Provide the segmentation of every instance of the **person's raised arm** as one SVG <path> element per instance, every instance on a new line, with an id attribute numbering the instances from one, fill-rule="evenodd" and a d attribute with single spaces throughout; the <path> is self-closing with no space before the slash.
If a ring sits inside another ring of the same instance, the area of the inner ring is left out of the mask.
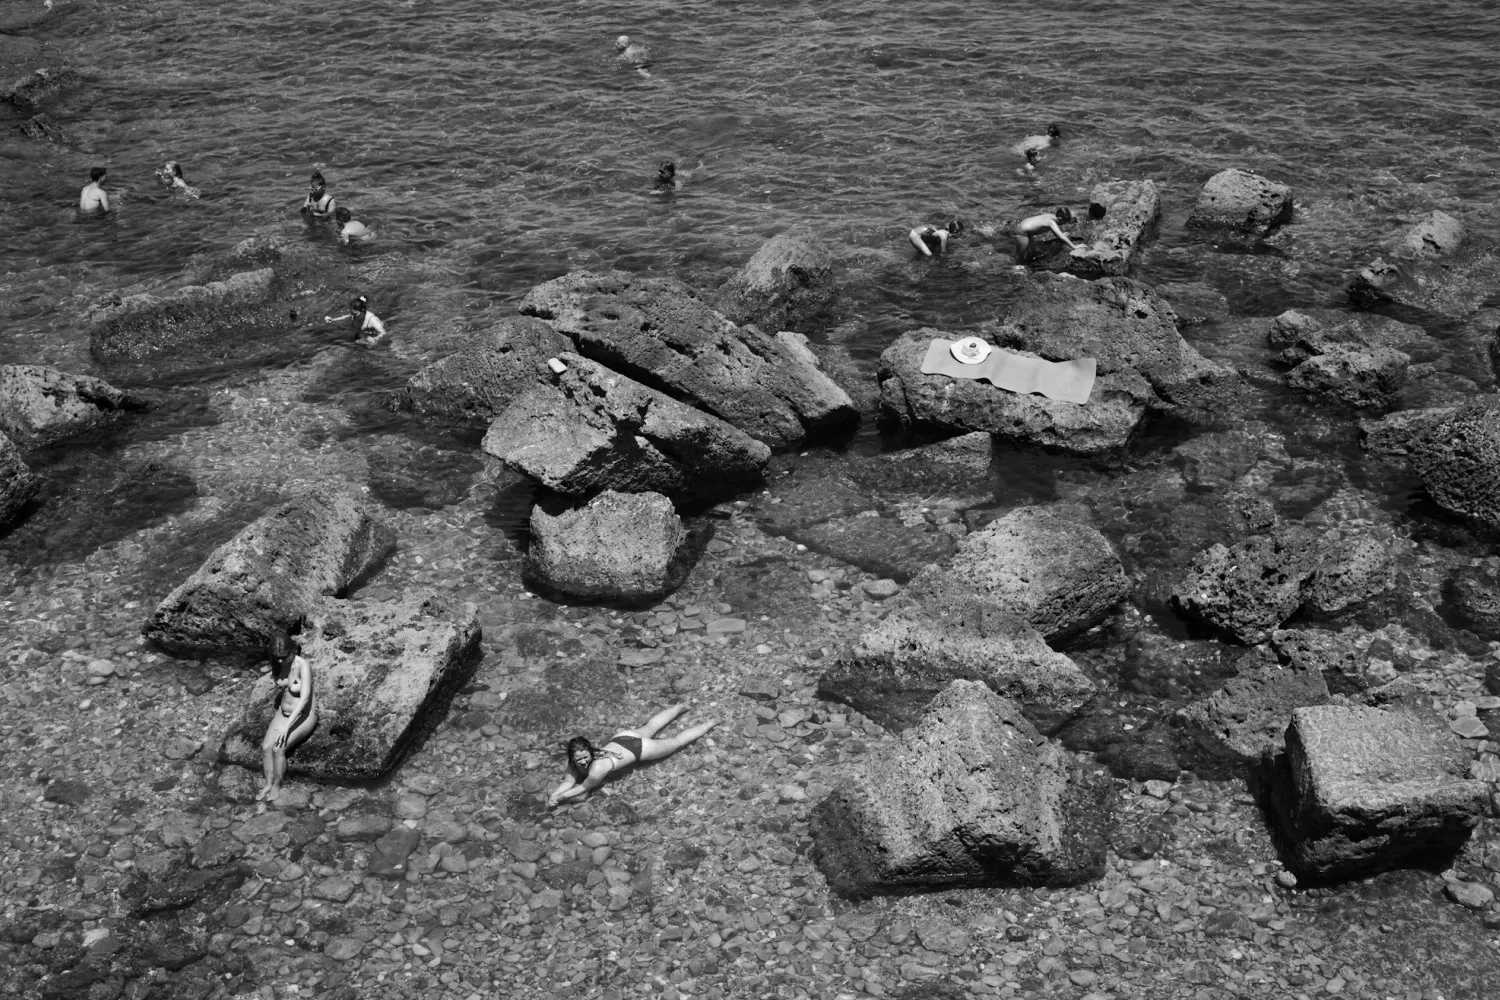
<path id="1" fill-rule="evenodd" d="M 927 246 L 922 238 L 922 233 L 923 227 L 916 227 L 909 232 L 909 241 L 925 256 L 932 256 L 931 251 Z"/>

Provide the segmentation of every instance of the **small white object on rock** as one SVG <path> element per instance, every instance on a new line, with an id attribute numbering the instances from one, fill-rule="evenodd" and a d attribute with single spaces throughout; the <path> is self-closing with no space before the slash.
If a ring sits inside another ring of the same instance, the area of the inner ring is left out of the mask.
<path id="1" fill-rule="evenodd" d="M 559 374 L 567 371 L 567 365 L 558 358 L 554 357 L 548 359 L 547 363 L 552 372 Z"/>

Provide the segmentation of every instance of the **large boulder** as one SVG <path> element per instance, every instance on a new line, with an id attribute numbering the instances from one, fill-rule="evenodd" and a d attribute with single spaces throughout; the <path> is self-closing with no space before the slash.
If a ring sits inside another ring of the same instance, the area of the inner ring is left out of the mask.
<path id="1" fill-rule="evenodd" d="M 1290 368 L 1288 383 L 1295 388 L 1332 397 L 1358 407 L 1388 406 L 1395 402 L 1407 381 L 1411 357 L 1399 347 L 1430 349 L 1431 339 L 1420 327 L 1377 316 L 1340 313 L 1328 310 L 1289 310 L 1274 318 L 1266 336 L 1270 347 L 1280 350 L 1276 361 Z"/>
<path id="2" fill-rule="evenodd" d="M 496 417 L 483 440 L 484 451 L 557 492 L 573 496 L 590 496 L 607 488 L 623 493 L 658 492 L 676 500 L 722 497 L 760 481 L 770 456 L 770 448 L 722 420 L 688 406 L 584 357 L 564 352 L 560 358 L 568 368 L 552 384 L 527 391 Z"/>
<path id="3" fill-rule="evenodd" d="M 915 722 L 935 695 L 955 679 L 975 681 L 1047 718 L 1070 715 L 1094 694 L 1094 685 L 1070 658 L 1051 649 L 1038 631 L 1015 612 L 995 602 L 970 596 L 957 598 L 948 606 L 930 607 L 915 603 L 900 604 L 883 619 L 864 629 L 853 644 L 819 680 L 819 695 L 846 703 L 889 728 L 901 729 Z"/>
<path id="4" fill-rule="evenodd" d="M 1073 240 L 1080 247 L 1056 256 L 1048 267 L 1088 279 L 1125 275 L 1140 251 L 1143 240 L 1156 226 L 1161 214 L 1160 198 L 1153 180 L 1100 182 L 1090 193 L 1089 218 L 1080 221 Z"/>
<path id="5" fill-rule="evenodd" d="M 137 394 L 115 388 L 101 379 L 64 373 L 45 367 L 30 365 L 0 365 L 0 428 L 21 446 L 29 448 L 46 447 L 75 436 L 104 429 L 115 423 L 127 412 L 146 410 L 149 403 Z"/>
<path id="6" fill-rule="evenodd" d="M 900 598 L 918 605 L 932 617 L 957 596 L 972 595 L 1016 613 L 1051 642 L 1072 635 L 1099 623 L 1130 591 L 1121 562 L 1107 539 L 1093 527 L 1067 512 L 1041 506 L 1027 506 L 1014 511 L 963 538 L 953 559 L 918 573 Z"/>
<path id="7" fill-rule="evenodd" d="M 260 517 L 214 551 L 191 577 L 162 600 L 142 629 L 144 636 L 170 651 L 190 654 L 259 651 L 276 631 L 295 631 L 329 596 L 337 596 L 377 567 L 395 546 L 394 534 L 351 496 L 328 487 L 313 488 Z"/>
<path id="8" fill-rule="evenodd" d="M 74 139 L 68 130 L 47 113 L 39 113 L 23 121 L 19 127 L 29 139 L 67 145 Z"/>
<path id="9" fill-rule="evenodd" d="M 1454 570 L 1444 582 L 1443 591 L 1445 608 L 1449 618 L 1487 642 L 1500 640 L 1500 579 L 1491 569 L 1472 566 L 1463 566 Z"/>
<path id="10" fill-rule="evenodd" d="M 1258 763 L 1266 753 L 1279 753 L 1284 747 L 1284 737 L 1294 709 L 1327 703 L 1330 691 L 1320 670 L 1280 666 L 1271 654 L 1256 655 L 1254 650 L 1241 661 L 1238 674 L 1213 693 L 1178 710 L 1175 721 L 1190 733 L 1210 760 L 1221 761 L 1234 772 Z M 1197 766 L 1200 776 L 1211 776 L 1205 768 Z"/>
<path id="11" fill-rule="evenodd" d="M 1460 221 L 1439 210 L 1433 210 L 1421 218 L 1404 236 L 1399 251 L 1405 256 L 1413 258 L 1450 256 L 1461 247 L 1465 239 L 1465 229 Z"/>
<path id="12" fill-rule="evenodd" d="M 1401 866 L 1442 866 L 1462 847 L 1483 813 L 1489 786 L 1484 782 L 1467 778 L 1470 756 L 1439 720 L 1409 712 L 1337 704 L 1294 709 L 1287 735 L 1284 761 L 1273 772 L 1272 805 L 1283 839 L 1283 860 L 1298 877 L 1325 881 L 1363 876 Z"/>
<path id="13" fill-rule="evenodd" d="M 1492 528 L 1500 528 L 1500 399 L 1490 397 L 1469 402 L 1408 440 L 1408 458 L 1431 498 L 1441 507 Z"/>
<path id="14" fill-rule="evenodd" d="M 313 733 L 287 756 L 287 773 L 325 781 L 371 781 L 381 778 L 399 763 L 406 750 L 430 729 L 480 659 L 481 630 L 474 604 L 456 604 L 434 593 L 417 592 L 392 602 L 328 601 L 319 606 L 297 638 L 310 665 L 319 718 Z M 261 744 L 274 709 L 272 677 L 267 672 L 251 687 L 243 714 L 226 732 L 218 753 L 220 761 L 258 771 L 263 767 Z"/>
<path id="15" fill-rule="evenodd" d="M 548 359 L 574 349 L 570 340 L 542 321 L 529 316 L 505 319 L 476 336 L 471 345 L 416 372 L 392 401 L 394 408 L 432 418 L 474 426 L 486 426 L 523 392 L 551 380 Z"/>
<path id="16" fill-rule="evenodd" d="M 689 534 L 667 497 L 654 493 L 623 494 L 605 490 L 584 506 L 554 516 L 535 506 L 530 519 L 531 538 L 524 569 L 528 578 L 549 590 L 587 599 L 636 603 L 655 602 L 677 588 L 690 572 L 698 552 L 689 543 Z"/>
<path id="17" fill-rule="evenodd" d="M 1401 352 L 1388 348 L 1361 349 L 1342 345 L 1330 345 L 1324 352 L 1313 356 L 1300 363 L 1288 373 L 1287 383 L 1294 388 L 1314 394 L 1329 396 L 1355 407 L 1387 407 L 1394 403 L 1407 382 L 1411 357 Z"/>
<path id="18" fill-rule="evenodd" d="M 579 270 L 534 287 L 521 302 L 520 311 L 543 319 L 577 343 L 579 353 L 656 390 L 715 415 L 775 449 L 797 447 L 807 436 L 845 428 L 857 421 L 858 414 L 849 396 L 801 353 L 782 340 L 750 328 L 740 328 L 703 301 L 691 288 L 673 279 L 634 278 L 619 271 L 601 275 Z"/>
<path id="19" fill-rule="evenodd" d="M 1042 737 L 1013 704 L 978 682 L 956 681 L 934 699 L 921 723 L 907 730 L 896 743 L 868 756 L 811 813 L 814 859 L 835 892 L 851 897 L 981 886 L 1067 886 L 1099 878 L 1104 872 L 1107 843 L 1114 824 L 1113 788 L 1077 762 L 1069 752 Z"/>
<path id="20" fill-rule="evenodd" d="M 1189 227 L 1230 229 L 1257 235 L 1265 235 L 1275 228 L 1291 220 L 1293 212 L 1293 194 L 1289 186 L 1241 169 L 1231 168 L 1217 173 L 1205 183 L 1187 221 Z"/>
<path id="21" fill-rule="evenodd" d="M 0 529 L 17 519 L 37 494 L 42 482 L 22 460 L 20 451 L 5 433 L 0 432 Z"/>
<path id="22" fill-rule="evenodd" d="M 939 330 L 921 329 L 903 335 L 882 354 L 879 376 L 883 412 L 902 426 L 942 428 L 953 432 L 984 431 L 1015 442 L 1083 454 L 1122 449 L 1149 412 L 1156 411 L 1192 418 L 1222 416 L 1238 398 L 1239 379 L 1232 369 L 1205 359 L 1181 338 L 1171 306 L 1147 286 L 1122 277 L 1085 281 L 1069 275 L 1041 274 L 1028 284 L 995 337 L 997 347 L 1053 361 L 1096 358 L 1098 379 L 1087 404 L 1079 404 L 1001 390 L 985 381 L 923 374 L 920 368 L 932 338 L 954 338 Z"/>
<path id="23" fill-rule="evenodd" d="M 1420 219 L 1399 240 L 1388 257 L 1379 257 L 1358 271 L 1347 287 L 1350 302 L 1357 308 L 1370 309 L 1393 305 L 1461 321 L 1486 306 L 1496 285 L 1500 283 L 1500 256 L 1491 247 L 1480 245 L 1464 246 L 1464 226 L 1451 216 L 1435 211 Z"/>
<path id="24" fill-rule="evenodd" d="M 715 308 L 737 324 L 756 324 L 767 332 L 795 329 L 826 313 L 836 297 L 832 254 L 822 242 L 808 233 L 784 233 L 774 237 L 763 245 L 742 269 L 729 279 L 712 297 Z"/>

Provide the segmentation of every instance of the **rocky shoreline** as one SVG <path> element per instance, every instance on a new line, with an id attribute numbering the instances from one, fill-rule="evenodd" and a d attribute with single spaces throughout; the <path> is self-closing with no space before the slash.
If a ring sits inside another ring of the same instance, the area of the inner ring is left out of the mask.
<path id="1" fill-rule="evenodd" d="M 129 432 L 162 402 L 33 365 L 0 370 L 4 510 L 5 750 L 0 990 L 21 997 L 611 997 L 1314 997 L 1480 998 L 1500 968 L 1500 835 L 1496 831 L 1500 658 L 1494 473 L 1500 418 L 1491 396 L 1426 408 L 1474 345 L 1432 343 L 1412 311 L 1475 324 L 1490 257 L 1432 218 L 1400 264 L 1357 276 L 1351 302 L 1401 310 L 1402 320 L 1334 310 L 1208 322 L 1214 335 L 1191 339 L 1167 296 L 1122 274 L 1161 211 L 1150 183 L 1100 189 L 1093 254 L 1050 262 L 988 334 L 1000 347 L 1053 360 L 1098 356 L 1097 402 L 1081 407 L 921 373 L 917 348 L 942 330 L 909 331 L 864 371 L 812 337 L 838 295 L 829 253 L 808 235 L 776 238 L 717 294 L 665 279 L 578 271 L 534 289 L 511 319 L 423 368 L 379 404 L 459 431 L 424 446 L 406 433 L 352 434 L 362 414 L 321 391 L 350 361 L 326 350 L 207 397 L 202 425 L 162 436 Z M 124 374 L 160 355 L 181 371 L 223 330 L 278 331 L 344 273 L 276 240 L 255 240 L 92 313 L 94 355 Z M 339 695 L 274 802 L 256 804 L 258 743 L 271 691 L 255 652 L 275 628 L 299 630 Z M 674 701 L 723 724 L 699 744 L 557 811 L 544 808 L 569 736 L 635 724 Z M 1194 224 L 1266 231 L 1285 221 L 1291 195 L 1248 175 L 1210 182 Z M 165 469 L 170 499 L 69 559 L 69 536 Z M 100 507 L 46 486 L 62 441 L 99 441 Z M 1332 441 L 1364 433 L 1365 452 L 1308 456 L 1258 417 L 1274 406 L 1302 407 Z M 841 447 L 876 382 L 883 419 L 912 447 L 867 457 Z M 1060 462 L 1045 486 L 1010 475 L 1014 456 Z M 1389 495 L 1415 480 L 1429 506 L 1396 509 Z"/>

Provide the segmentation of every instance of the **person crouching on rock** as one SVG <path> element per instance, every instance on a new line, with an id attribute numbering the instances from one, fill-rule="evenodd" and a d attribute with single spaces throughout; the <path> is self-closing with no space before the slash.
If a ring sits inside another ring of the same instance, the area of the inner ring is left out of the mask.
<path id="1" fill-rule="evenodd" d="M 273 798 L 278 792 L 285 774 L 288 753 L 306 739 L 316 727 L 318 719 L 312 672 L 308 661 L 301 656 L 299 646 L 283 631 L 272 636 L 268 649 L 276 691 L 276 699 L 263 744 L 264 783 L 256 798 L 261 801 Z"/>
<path id="2" fill-rule="evenodd" d="M 373 343 L 385 337 L 387 332 L 381 320 L 368 309 L 368 300 L 366 296 L 360 295 L 351 300 L 349 313 L 338 316 L 324 316 L 324 322 L 331 323 L 348 320 L 354 332 L 356 342 Z"/>
<path id="3" fill-rule="evenodd" d="M 909 240 L 917 250 L 925 256 L 932 256 L 934 251 L 945 254 L 948 238 L 960 235 L 964 229 L 963 223 L 958 218 L 941 226 L 923 225 L 912 229 L 909 234 Z"/>
<path id="4" fill-rule="evenodd" d="M 685 710 L 686 705 L 675 705 L 659 713 L 638 729 L 620 731 L 600 748 L 595 748 L 586 737 L 574 737 L 567 744 L 569 774 L 562 783 L 547 799 L 547 805 L 552 808 L 563 801 L 583 796 L 601 785 L 612 773 L 626 769 L 638 762 L 663 758 L 700 738 L 718 724 L 716 719 L 693 726 L 670 738 L 656 739 L 656 734 Z"/>
<path id="5" fill-rule="evenodd" d="M 1034 255 L 1033 238 L 1049 231 L 1054 234 L 1071 248 L 1078 249 L 1077 245 L 1060 229 L 1060 224 L 1069 224 L 1073 222 L 1073 215 L 1070 210 L 1064 207 L 1060 207 L 1051 212 L 1029 217 L 1018 223 L 1013 230 L 1018 264 L 1027 264 Z"/>
<path id="6" fill-rule="evenodd" d="M 176 161 L 166 161 L 163 167 L 156 170 L 156 176 L 160 182 L 175 190 L 179 190 L 188 197 L 199 198 L 200 194 L 198 189 L 189 185 L 185 180 L 180 164 Z"/>

